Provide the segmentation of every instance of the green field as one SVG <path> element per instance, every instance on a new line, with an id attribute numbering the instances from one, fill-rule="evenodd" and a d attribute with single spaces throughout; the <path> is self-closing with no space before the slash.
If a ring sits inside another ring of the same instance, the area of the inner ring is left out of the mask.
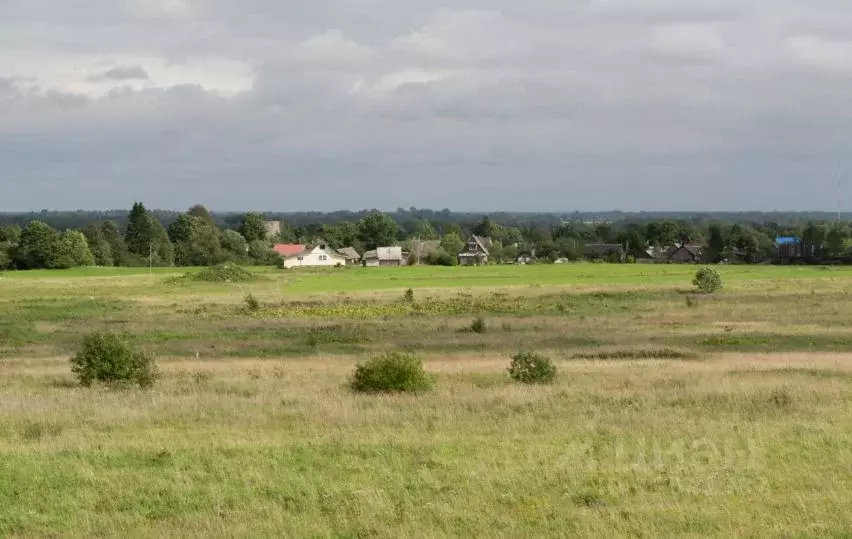
<path id="1" fill-rule="evenodd" d="M 259 269 L 253 282 L 214 284 L 181 279 L 182 269 L 94 269 L 0 274 L 0 537 L 79 536 L 185 537 L 190 536 L 399 537 L 667 536 L 848 537 L 852 532 L 852 304 L 852 268 L 719 266 L 726 287 L 712 297 L 693 294 L 691 266 L 569 264 L 516 267 L 350 269 L 308 272 Z M 108 329 L 157 354 L 162 378 L 150 391 L 78 387 L 67 364 L 84 333 Z M 412 396 L 354 395 L 344 384 L 357 362 L 392 348 L 417 352 L 438 381 L 433 392 Z M 556 360 L 561 375 L 553 386 L 529 387 L 513 384 L 506 373 L 510 355 L 521 350 L 536 350 Z M 250 313 L 243 302 L 248 293 L 260 300 L 260 310 Z M 477 316 L 485 320 L 487 332 L 475 334 L 468 329 Z M 407 288 L 414 289 L 415 303 L 401 301 Z"/>

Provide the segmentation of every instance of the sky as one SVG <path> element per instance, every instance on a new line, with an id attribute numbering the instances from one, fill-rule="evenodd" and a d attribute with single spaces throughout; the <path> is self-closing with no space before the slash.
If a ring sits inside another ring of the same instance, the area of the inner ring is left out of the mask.
<path id="1" fill-rule="evenodd" d="M 411 207 L 480 211 L 711 210 L 813 210 L 852 206 L 852 3 L 844 0 L 352 0 L 3 0 L 0 4 L 0 211 L 125 208 L 137 199 L 155 208 L 180 209 L 199 202 L 215 210 L 266 210 L 291 211 Z"/>

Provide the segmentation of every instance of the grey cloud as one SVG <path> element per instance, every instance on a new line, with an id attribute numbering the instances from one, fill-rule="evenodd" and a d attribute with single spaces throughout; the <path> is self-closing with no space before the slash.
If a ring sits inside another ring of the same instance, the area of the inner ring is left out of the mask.
<path id="1" fill-rule="evenodd" d="M 149 73 L 141 66 L 138 65 L 134 66 L 120 66 L 109 69 L 103 72 L 91 75 L 88 80 L 92 82 L 127 81 L 128 80 L 149 80 Z"/>
<path id="2" fill-rule="evenodd" d="M 347 0 L 322 0 L 294 5 L 266 0 L 185 2 L 178 0 L 120 3 L 103 0 L 11 0 L 0 9 L 0 72 L 9 77 L 34 77 L 36 82 L 0 78 L 0 160 L 9 179 L 0 210 L 51 206 L 117 206 L 141 197 L 153 205 L 181 208 L 199 200 L 215 208 L 330 209 L 341 207 L 447 206 L 465 209 L 778 209 L 833 205 L 832 164 L 852 149 L 852 99 L 847 30 L 852 36 L 852 12 L 840 1 L 748 0 L 615 0 L 510 2 L 506 0 L 376 1 L 369 12 Z M 145 90 L 119 89 L 100 95 L 81 95 L 74 74 L 63 71 L 77 59 L 93 66 L 125 66 L 94 71 L 99 80 L 147 80 Z M 235 95 L 220 92 L 216 80 L 233 76 L 205 58 L 241 63 L 254 72 L 252 85 Z M 26 59 L 11 54 L 22 43 L 41 43 Z M 181 74 L 169 83 L 170 70 Z"/>

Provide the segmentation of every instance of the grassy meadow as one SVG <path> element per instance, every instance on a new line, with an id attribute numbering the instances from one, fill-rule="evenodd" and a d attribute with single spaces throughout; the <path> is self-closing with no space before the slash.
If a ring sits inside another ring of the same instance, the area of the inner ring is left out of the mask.
<path id="1" fill-rule="evenodd" d="M 202 536 L 383 537 L 683 536 L 848 537 L 852 534 L 852 310 L 852 268 L 741 266 L 718 267 L 726 287 L 710 297 L 691 292 L 692 266 L 571 264 L 516 267 L 347 269 L 328 271 L 257 270 L 252 283 L 194 282 L 177 269 L 94 269 L 0 274 L 0 537 L 81 536 L 184 537 Z M 157 354 L 162 379 L 151 390 L 80 388 L 73 380 L 68 362 L 85 331 L 110 330 Z M 393 348 L 416 352 L 436 379 L 435 390 L 421 395 L 358 396 L 345 387 L 356 362 Z M 526 387 L 512 383 L 506 373 L 510 356 L 521 349 L 541 352 L 556 360 L 560 373 L 555 385 Z M 485 320 L 486 332 L 470 331 L 477 317 Z M 249 293 L 260 302 L 257 311 L 245 307 Z M 414 289 L 414 303 L 402 300 L 407 288 Z"/>

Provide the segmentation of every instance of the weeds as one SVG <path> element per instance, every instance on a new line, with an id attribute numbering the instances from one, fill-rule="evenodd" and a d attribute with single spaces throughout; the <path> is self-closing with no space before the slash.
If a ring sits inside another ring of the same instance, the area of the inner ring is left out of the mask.
<path id="1" fill-rule="evenodd" d="M 572 356 L 572 359 L 595 360 L 620 360 L 643 359 L 695 359 L 699 356 L 691 351 L 666 348 L 659 349 L 631 349 L 609 350 L 593 352 L 579 353 Z"/>

